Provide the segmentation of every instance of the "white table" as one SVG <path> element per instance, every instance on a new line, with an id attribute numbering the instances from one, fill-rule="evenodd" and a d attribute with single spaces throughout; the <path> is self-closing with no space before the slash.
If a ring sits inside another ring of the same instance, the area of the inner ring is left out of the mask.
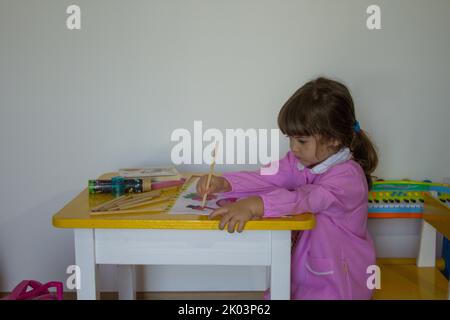
<path id="1" fill-rule="evenodd" d="M 90 216 L 90 208 L 98 204 L 97 200 L 88 194 L 87 188 L 53 216 L 53 227 L 74 229 L 76 264 L 81 269 L 80 288 L 77 292 L 79 299 L 98 299 L 98 280 L 97 264 L 113 264 L 119 266 L 119 299 L 135 299 L 135 274 L 134 265 L 209 265 L 268 266 L 270 270 L 271 299 L 290 299 L 291 230 L 311 230 L 315 224 L 314 215 L 307 213 L 283 218 L 254 220 L 247 222 L 245 229 L 242 233 L 230 233 L 218 229 L 219 219 L 210 220 L 207 216 L 197 215 L 173 215 L 165 213 L 146 213 L 119 215 Z M 110 173 L 99 177 L 103 179 L 109 178 L 117 173 Z"/>
<path id="2" fill-rule="evenodd" d="M 270 266 L 270 276 L 271 299 L 290 299 L 291 230 L 283 231 L 257 230 L 231 234 L 223 231 L 207 230 L 172 230 L 138 229 L 75 229 L 75 242 L 76 264 L 81 269 L 80 288 L 77 292 L 78 299 L 98 299 L 97 283 L 98 275 L 96 268 L 97 264 L 114 264 L 119 266 L 119 299 L 135 299 L 135 272 L 134 265 L 227 265 L 250 266 Z"/>

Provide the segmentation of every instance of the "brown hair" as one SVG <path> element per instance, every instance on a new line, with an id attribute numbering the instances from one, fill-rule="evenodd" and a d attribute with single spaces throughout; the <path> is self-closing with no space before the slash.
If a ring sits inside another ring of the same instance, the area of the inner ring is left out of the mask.
<path id="1" fill-rule="evenodd" d="M 353 155 L 354 160 L 359 163 L 365 173 L 369 189 L 370 190 L 372 186 L 371 174 L 375 169 L 378 163 L 378 158 L 374 146 L 365 132 L 359 128 L 356 120 L 353 100 L 347 87 L 341 83 L 327 78 L 320 77 L 305 84 L 293 94 L 280 110 L 278 117 L 278 125 L 283 134 L 290 136 L 310 136 L 317 135 L 321 136 L 320 143 L 324 143 L 336 139 L 339 145 L 336 151 L 344 147 L 349 147 Z"/>

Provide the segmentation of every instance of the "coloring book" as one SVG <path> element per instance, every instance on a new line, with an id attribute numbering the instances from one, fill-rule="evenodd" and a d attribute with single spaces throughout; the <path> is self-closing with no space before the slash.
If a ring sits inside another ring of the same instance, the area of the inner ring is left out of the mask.
<path id="1" fill-rule="evenodd" d="M 196 189 L 196 185 L 199 178 L 194 177 L 188 180 L 181 190 L 180 194 L 173 205 L 168 211 L 169 214 L 185 214 L 208 215 L 214 210 L 227 204 L 232 203 L 238 200 L 239 198 L 225 197 L 221 194 L 213 194 L 209 195 L 208 194 L 204 209 L 201 206 L 203 198 L 197 194 Z"/>

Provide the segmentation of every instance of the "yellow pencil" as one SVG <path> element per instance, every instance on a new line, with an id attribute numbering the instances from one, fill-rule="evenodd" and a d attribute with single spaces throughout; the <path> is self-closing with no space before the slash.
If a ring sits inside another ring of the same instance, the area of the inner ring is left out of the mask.
<path id="1" fill-rule="evenodd" d="M 145 205 L 153 204 L 155 203 L 164 202 L 171 199 L 170 195 L 169 197 L 160 197 L 156 199 L 146 200 L 130 203 L 120 204 L 115 207 L 111 208 L 113 209 L 108 209 L 108 211 L 128 209 Z"/>
<path id="2" fill-rule="evenodd" d="M 213 159 L 211 164 L 210 167 L 209 176 L 208 174 L 206 190 L 208 190 L 210 185 L 211 179 L 214 169 L 216 159 L 217 155 L 217 151 L 219 143 L 219 141 L 217 141 L 215 145 L 215 147 L 213 151 Z M 204 197 L 203 195 L 202 206 L 200 207 L 204 208 L 207 197 L 207 193 L 205 191 Z"/>
<path id="3" fill-rule="evenodd" d="M 162 191 L 152 191 L 144 193 L 138 195 L 134 194 L 123 195 L 119 197 L 106 202 L 102 204 L 91 209 L 91 211 L 103 211 L 121 204 L 127 203 L 133 201 L 149 199 L 156 197 L 156 196 L 160 196 L 161 192 Z"/>

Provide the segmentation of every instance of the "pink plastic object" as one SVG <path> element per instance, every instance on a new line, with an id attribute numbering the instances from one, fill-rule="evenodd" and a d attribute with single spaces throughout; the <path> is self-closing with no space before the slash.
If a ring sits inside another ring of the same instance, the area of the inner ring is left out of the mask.
<path id="1" fill-rule="evenodd" d="M 37 281 L 33 280 L 23 280 L 17 285 L 9 295 L 0 300 L 63 300 L 63 286 L 62 282 L 53 281 L 43 284 Z M 49 290 L 52 287 L 56 288 L 56 294 L 49 291 Z M 31 290 L 27 289 L 31 286 Z"/>
<path id="2" fill-rule="evenodd" d="M 170 187 L 183 185 L 186 179 L 183 178 L 179 180 L 170 181 L 156 182 L 152 183 L 151 188 L 153 190 L 161 189 Z"/>

